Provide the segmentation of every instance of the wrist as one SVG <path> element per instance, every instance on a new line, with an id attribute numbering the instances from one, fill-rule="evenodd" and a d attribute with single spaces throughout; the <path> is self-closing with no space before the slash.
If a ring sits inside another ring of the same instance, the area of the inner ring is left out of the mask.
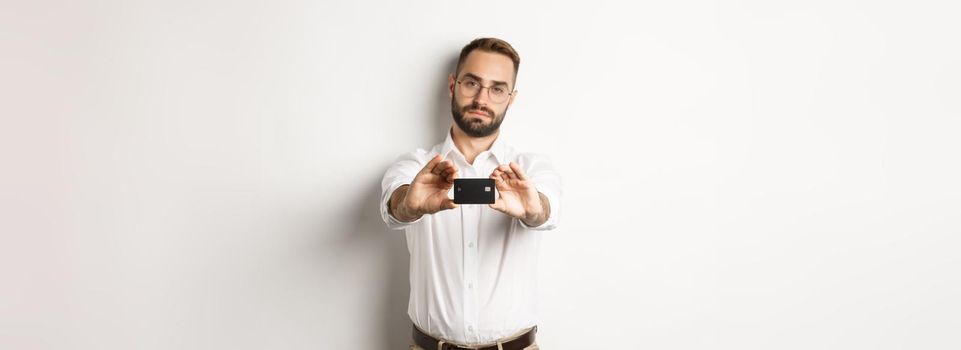
<path id="1" fill-rule="evenodd" d="M 541 223 L 545 221 L 544 214 L 545 214 L 543 210 L 531 210 L 526 213 L 521 219 L 523 222 L 529 226 L 537 226 Z"/>
<path id="2" fill-rule="evenodd" d="M 546 204 L 546 199 L 543 195 L 538 192 L 538 196 L 537 207 L 528 211 L 521 220 L 523 221 L 523 223 L 531 227 L 541 226 L 540 225 L 546 222 L 549 217 L 549 210 Z"/>
<path id="3" fill-rule="evenodd" d="M 388 213 L 396 219 L 402 222 L 411 222 L 421 217 L 416 211 L 412 211 L 407 204 L 407 195 L 411 185 L 404 185 L 395 191 L 390 200 L 388 207 Z"/>
<path id="4" fill-rule="evenodd" d="M 405 198 L 402 199 L 398 207 L 398 211 L 403 221 L 413 221 L 419 218 L 424 214 L 419 211 L 407 205 L 406 195 L 405 193 Z"/>

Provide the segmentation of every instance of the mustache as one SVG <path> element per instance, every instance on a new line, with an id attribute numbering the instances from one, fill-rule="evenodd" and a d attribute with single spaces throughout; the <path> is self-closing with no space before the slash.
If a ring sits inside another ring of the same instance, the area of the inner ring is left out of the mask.
<path id="1" fill-rule="evenodd" d="M 487 113 L 488 116 L 493 117 L 494 113 L 493 111 L 487 108 L 479 106 L 473 104 L 469 106 L 467 106 L 463 109 L 463 113 L 465 114 L 470 111 L 473 110 L 484 111 L 482 112 Z"/>

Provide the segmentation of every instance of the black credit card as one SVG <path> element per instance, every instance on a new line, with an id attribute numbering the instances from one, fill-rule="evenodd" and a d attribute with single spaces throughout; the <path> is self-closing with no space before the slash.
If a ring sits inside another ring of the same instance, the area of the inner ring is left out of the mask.
<path id="1" fill-rule="evenodd" d="M 495 187 L 494 180 L 487 178 L 465 178 L 463 179 L 455 179 L 453 187 L 454 189 L 454 203 L 459 204 L 491 204 L 495 203 Z"/>

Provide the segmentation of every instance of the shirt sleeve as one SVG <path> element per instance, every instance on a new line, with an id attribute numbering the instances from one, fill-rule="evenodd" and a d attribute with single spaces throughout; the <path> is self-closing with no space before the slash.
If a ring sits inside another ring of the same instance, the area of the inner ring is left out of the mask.
<path id="1" fill-rule="evenodd" d="M 550 159 L 545 155 L 526 153 L 518 156 L 517 162 L 534 184 L 537 191 L 543 194 L 547 197 L 550 208 L 550 214 L 547 220 L 541 225 L 534 227 L 529 226 L 521 220 L 518 220 L 523 227 L 533 230 L 538 230 L 542 231 L 555 229 L 558 225 L 561 211 L 561 178 Z"/>
<path id="2" fill-rule="evenodd" d="M 403 186 L 411 183 L 416 175 L 426 163 L 423 161 L 425 153 L 422 149 L 400 155 L 392 165 L 387 170 L 382 180 L 382 195 L 380 205 L 381 217 L 390 229 L 399 230 L 407 227 L 422 220 L 423 216 L 411 222 L 404 222 L 397 219 L 390 214 L 388 210 L 389 200 L 394 191 Z"/>

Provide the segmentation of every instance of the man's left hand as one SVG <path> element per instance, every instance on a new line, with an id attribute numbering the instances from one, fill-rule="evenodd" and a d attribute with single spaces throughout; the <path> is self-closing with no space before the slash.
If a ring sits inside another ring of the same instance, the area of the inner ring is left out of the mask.
<path id="1" fill-rule="evenodd" d="M 529 178 L 516 163 L 510 162 L 510 164 L 498 166 L 489 177 L 495 181 L 495 186 L 499 193 L 499 197 L 489 207 L 521 220 L 529 226 L 537 226 L 546 221 L 548 214 L 540 195 Z"/>

